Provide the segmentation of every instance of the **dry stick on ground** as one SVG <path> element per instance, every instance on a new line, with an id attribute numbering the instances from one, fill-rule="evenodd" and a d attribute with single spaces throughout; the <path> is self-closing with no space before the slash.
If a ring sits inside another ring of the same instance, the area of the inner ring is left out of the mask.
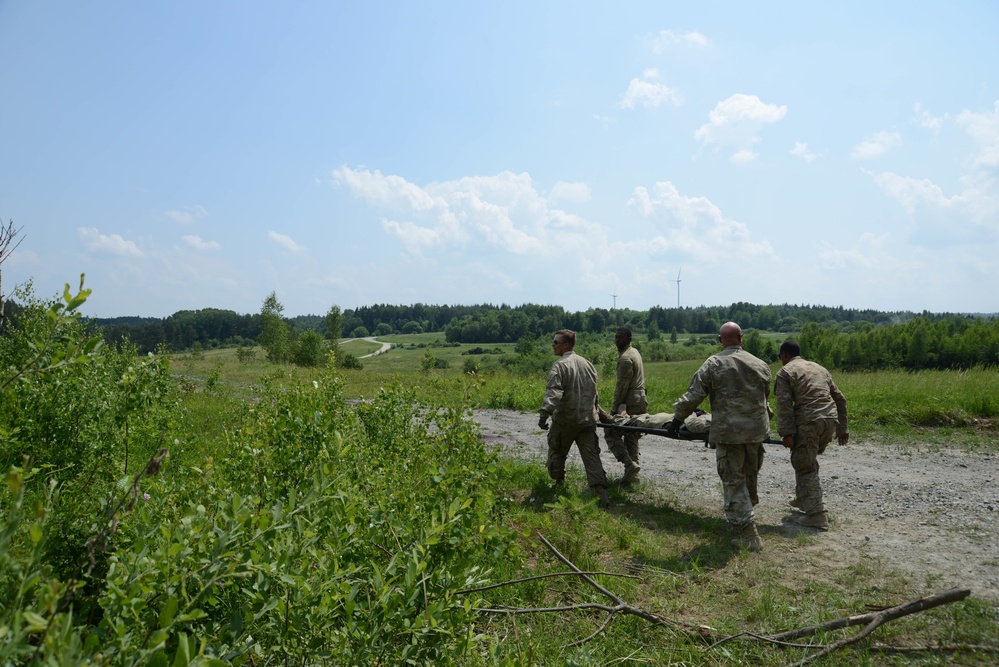
<path id="1" fill-rule="evenodd" d="M 593 575 L 601 575 L 615 577 L 635 579 L 640 579 L 640 577 L 633 575 L 629 575 L 600 571 L 593 571 L 589 572 L 562 572 L 550 573 L 511 580 L 494 584 L 479 587 L 460 590 L 456 594 L 466 594 L 486 591 L 514 584 L 537 580 L 564 576 Z"/>
<path id="2" fill-rule="evenodd" d="M 716 630 L 707 626 L 667 620 L 626 603 L 623 599 L 599 584 L 590 577 L 590 573 L 582 571 L 563 555 L 539 532 L 536 536 L 559 560 L 572 570 L 562 574 L 580 577 L 603 595 L 611 600 L 614 604 L 610 605 L 595 603 L 588 603 L 542 608 L 475 608 L 477 612 L 511 615 L 534 613 L 550 613 L 566 611 L 594 609 L 604 611 L 607 615 L 600 627 L 584 639 L 568 644 L 567 647 L 582 645 L 590 641 L 605 631 L 616 613 L 635 615 L 652 623 L 677 629 L 703 640 L 709 638 Z M 524 579 L 497 584 L 495 587 L 517 583 Z"/>
<path id="3" fill-rule="evenodd" d="M 800 661 L 795 665 L 802 665 L 849 645 L 854 644 L 870 634 L 881 625 L 892 620 L 928 609 L 964 599 L 970 595 L 970 590 L 953 588 L 935 595 L 925 596 L 900 605 L 865 614 L 844 617 L 823 623 L 765 637 L 743 633 L 722 639 L 711 646 L 709 650 L 739 636 L 748 636 L 784 646 L 803 647 L 797 644 L 786 644 L 787 640 L 813 634 L 820 631 L 837 629 L 856 625 L 867 624 L 859 634 L 838 641 L 833 644 L 823 647 L 821 651 Z"/>
<path id="4" fill-rule="evenodd" d="M 954 653 L 963 652 L 999 654 L 999 646 L 991 646 L 975 644 L 938 644 L 934 645 L 902 647 L 877 644 L 873 644 L 870 648 L 871 651 L 876 651 L 884 653 L 898 654 L 921 653 Z"/>

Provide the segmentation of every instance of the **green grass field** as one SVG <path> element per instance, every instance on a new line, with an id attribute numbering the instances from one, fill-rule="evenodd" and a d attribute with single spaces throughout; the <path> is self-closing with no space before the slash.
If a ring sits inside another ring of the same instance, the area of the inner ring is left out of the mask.
<path id="1" fill-rule="evenodd" d="M 595 578 L 636 608 L 653 611 L 662 618 L 711 625 L 714 638 L 742 632 L 765 634 L 864 612 L 867 604 L 895 603 L 926 594 L 925 582 L 912 581 L 884 564 L 861 556 L 846 569 L 822 570 L 806 555 L 821 537 L 802 535 L 784 541 L 774 538 L 764 556 L 736 552 L 717 536 L 725 533 L 723 517 L 684 505 L 666 489 L 643 489 L 637 493 L 611 488 L 612 500 L 621 510 L 608 513 L 598 509 L 579 478 L 559 492 L 552 490 L 543 466 L 502 459 L 496 463 L 501 486 L 492 492 L 506 499 L 505 523 L 519 533 L 525 566 L 491 573 L 495 582 L 566 570 L 540 542 L 539 534 L 558 545 L 561 553 L 583 570 L 609 573 Z M 576 647 L 568 646 L 592 633 L 601 620 L 592 614 L 564 612 L 507 619 L 483 616 L 481 630 L 499 636 L 504 652 L 471 664 L 540 665 L 673 664 L 682 665 L 790 664 L 808 653 L 742 638 L 710 651 L 677 627 L 652 625 L 634 616 L 617 617 L 598 640 Z M 999 371 L 978 370 L 966 372 L 839 374 L 834 376 L 851 403 L 852 432 L 875 444 L 917 442 L 997 451 L 993 412 L 999 392 Z M 468 349 L 491 346 L 430 347 L 440 335 L 385 337 L 396 345 L 390 352 L 362 360 L 365 368 L 341 373 L 343 395 L 352 399 L 371 398 L 390 386 L 410 390 L 426 403 L 536 410 L 544 389 L 544 373 L 526 377 L 495 368 L 473 377 L 461 371 Z M 197 360 L 177 358 L 176 371 L 208 382 L 214 373 L 216 391 L 188 393 L 190 426 L 209 440 L 225 436 L 212 422 L 233 410 L 241 395 L 266 382 L 303 383 L 316 381 L 320 372 L 270 364 L 259 354 L 251 361 L 239 362 L 232 351 L 222 350 Z M 954 645 L 999 646 L 995 606 L 975 598 L 882 626 L 876 633 L 879 644 L 918 646 L 936 642 Z M 578 578 L 560 577 L 498 588 L 483 595 L 489 604 L 522 607 L 608 602 Z M 821 665 L 888 665 L 992 664 L 993 653 L 971 651 L 892 654 L 860 649 L 839 651 Z M 667 411 L 674 397 L 681 395 L 700 360 L 646 364 L 651 411 Z M 424 371 L 420 363 L 428 350 L 451 367 Z M 843 632 L 824 632 L 803 642 L 831 643 L 844 636 Z M 612 381 L 601 371 L 600 394 L 608 401 L 613 390 Z M 498 346 L 511 355 L 512 346 Z"/>
<path id="2" fill-rule="evenodd" d="M 975 369 L 964 371 L 892 371 L 856 373 L 833 372 L 834 378 L 848 399 L 852 434 L 895 442 L 917 439 L 924 442 L 955 444 L 975 449 L 997 449 L 996 421 L 999 416 L 999 371 L 992 369 Z M 473 407 L 507 408 L 528 412 L 538 409 L 544 390 L 545 372 L 526 375 L 504 371 L 498 361 L 503 354 L 515 355 L 513 344 L 433 346 L 444 342 L 442 334 L 412 334 L 379 338 L 394 345 L 389 352 L 362 359 L 363 370 L 344 370 L 345 395 L 352 399 L 371 398 L 384 388 L 396 385 L 416 388 L 418 394 L 426 399 L 463 400 Z M 180 375 L 205 381 L 212 377 L 223 378 L 237 388 L 248 388 L 266 378 L 283 378 L 311 382 L 317 371 L 269 363 L 259 348 L 251 360 L 240 362 L 234 349 L 209 350 L 196 358 L 183 354 L 173 357 L 173 371 Z M 690 378 L 702 360 L 645 363 L 646 383 L 651 412 L 670 412 L 673 401 L 685 392 Z M 612 367 L 598 367 L 600 396 L 604 405 L 609 405 L 613 392 Z M 343 345 L 345 350 L 358 357 L 374 352 L 380 346 L 356 339 Z M 422 369 L 423 359 L 428 353 L 447 364 L 447 368 Z M 470 375 L 463 367 L 470 360 L 481 365 L 478 374 Z M 477 348 L 490 354 L 467 354 Z M 775 373 L 780 367 L 779 361 L 771 366 Z"/>

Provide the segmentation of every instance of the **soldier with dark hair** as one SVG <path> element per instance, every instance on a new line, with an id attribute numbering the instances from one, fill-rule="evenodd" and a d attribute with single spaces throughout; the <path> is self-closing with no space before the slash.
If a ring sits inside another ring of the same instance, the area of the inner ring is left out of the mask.
<path id="1" fill-rule="evenodd" d="M 779 352 L 783 368 L 777 373 L 774 388 L 777 401 L 778 431 L 785 447 L 791 450 L 791 461 L 795 474 L 795 497 L 789 500 L 790 505 L 804 513 L 797 521 L 800 525 L 828 531 L 829 523 L 821 489 L 817 456 L 823 453 L 834 435 L 842 446 L 849 441 L 847 402 L 827 370 L 822 365 L 800 358 L 800 345 L 790 338 L 781 345 Z"/>
<path id="2" fill-rule="evenodd" d="M 596 428 L 598 412 L 597 372 L 589 361 L 574 353 L 575 332 L 564 329 L 555 333 L 552 345 L 554 353 L 559 356 L 549 372 L 538 424 L 540 428 L 547 430 L 548 453 L 547 468 L 556 485 L 561 485 L 565 476 L 565 461 L 574 442 L 577 446 L 584 466 L 588 483 L 598 497 L 602 507 L 609 507 L 610 503 L 607 493 L 607 480 L 600 458 L 600 451 Z"/>
<path id="3" fill-rule="evenodd" d="M 639 415 L 647 413 L 648 405 L 644 384 L 644 373 L 642 355 L 631 346 L 632 332 L 628 327 L 620 327 L 615 334 L 615 344 L 619 351 L 619 355 L 616 368 L 616 382 L 612 410 L 615 415 Z M 620 483 L 626 486 L 638 481 L 639 469 L 639 441 L 641 433 L 609 429 L 605 433 L 605 439 L 610 450 L 617 460 L 624 465 L 625 473 Z"/>

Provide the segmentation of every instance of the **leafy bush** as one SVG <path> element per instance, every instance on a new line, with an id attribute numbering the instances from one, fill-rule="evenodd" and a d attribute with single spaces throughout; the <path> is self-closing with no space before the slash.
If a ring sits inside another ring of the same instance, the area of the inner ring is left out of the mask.
<path id="1" fill-rule="evenodd" d="M 338 349 L 335 356 L 337 368 L 346 369 L 352 369 L 359 370 L 363 369 L 363 365 L 357 356 L 348 352 Z"/>
<path id="2" fill-rule="evenodd" d="M 323 363 L 326 355 L 326 343 L 322 335 L 315 331 L 307 331 L 300 336 L 295 343 L 292 357 L 293 363 L 299 366 L 310 367 L 317 367 Z"/>
<path id="3" fill-rule="evenodd" d="M 488 581 L 492 570 L 517 557 L 512 532 L 502 527 L 506 505 L 496 496 L 495 462 L 460 409 L 417 405 L 414 393 L 392 390 L 357 408 L 345 405 L 340 377 L 327 371 L 311 384 L 286 386 L 266 381 L 259 401 L 243 406 L 226 429 L 225 441 L 208 445 L 212 453 L 170 470 L 165 449 L 142 464 L 126 463 L 130 447 L 144 453 L 160 443 L 196 439 L 198 434 L 173 434 L 175 403 L 167 367 L 159 358 L 124 354 L 87 357 L 95 348 L 58 308 L 53 329 L 32 316 L 0 345 L 15 370 L 3 399 L 16 401 L 28 424 L 3 423 L 5 462 L 20 456 L 16 443 L 41 441 L 36 453 L 49 459 L 32 467 L 10 466 L 0 499 L 0 664 L 44 663 L 163 664 L 451 664 L 476 659 L 487 637 L 475 631 L 475 598 L 458 592 Z M 10 352 L 46 348 L 47 355 L 17 359 Z"/>

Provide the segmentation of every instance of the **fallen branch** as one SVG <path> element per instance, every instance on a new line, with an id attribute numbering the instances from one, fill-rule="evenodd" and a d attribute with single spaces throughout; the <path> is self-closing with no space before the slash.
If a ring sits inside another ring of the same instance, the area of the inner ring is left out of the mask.
<path id="1" fill-rule="evenodd" d="M 878 644 L 873 644 L 870 648 L 871 651 L 876 651 L 884 653 L 901 654 L 924 653 L 962 653 L 960 652 L 999 654 L 999 646 L 991 646 L 971 644 L 946 644 L 919 646 L 903 647 Z"/>
<path id="2" fill-rule="evenodd" d="M 614 604 L 586 603 L 550 607 L 528 608 L 474 608 L 478 612 L 515 616 L 520 614 L 547 613 L 582 610 L 597 610 L 606 612 L 607 616 L 599 627 L 585 638 L 568 644 L 567 648 L 585 644 L 605 632 L 616 614 L 635 615 L 657 625 L 661 625 L 682 631 L 702 640 L 709 638 L 715 631 L 712 627 L 667 620 L 629 604 L 617 595 L 595 581 L 590 575 L 603 573 L 583 572 L 563 555 L 541 534 L 537 533 L 538 538 L 554 555 L 572 571 L 505 582 L 488 587 L 495 588 L 547 576 L 573 576 L 580 577 Z M 471 592 L 483 589 L 470 589 L 463 592 Z"/>
<path id="3" fill-rule="evenodd" d="M 866 625 L 862 631 L 851 637 L 845 638 L 827 646 L 821 646 L 822 650 L 800 661 L 795 665 L 802 665 L 829 654 L 839 649 L 853 644 L 868 636 L 881 625 L 887 622 L 928 609 L 964 599 L 970 595 L 970 590 L 953 588 L 935 595 L 925 596 L 896 606 L 865 614 L 848 616 L 819 624 L 768 636 L 761 636 L 742 633 L 723 638 L 708 648 L 710 650 L 728 641 L 742 636 L 746 636 L 783 646 L 806 648 L 820 648 L 820 646 L 788 644 L 787 640 L 814 634 L 818 632 L 859 625 Z"/>
<path id="4" fill-rule="evenodd" d="M 882 624 L 898 618 L 948 603 L 961 600 L 970 595 L 970 589 L 959 589 L 955 588 L 933 596 L 928 596 L 907 602 L 902 605 L 874 613 L 873 617 L 861 632 L 851 637 L 838 641 L 819 652 L 798 662 L 797 665 L 803 665 L 825 655 L 829 654 L 843 647 L 854 644 L 870 634 Z"/>
<path id="5" fill-rule="evenodd" d="M 485 591 L 514 584 L 543 579 L 556 577 L 582 574 L 589 575 L 599 575 L 635 579 L 640 579 L 640 577 L 633 575 L 620 574 L 600 571 L 594 572 L 561 572 L 538 575 L 507 581 L 485 586 L 461 590 L 456 592 L 456 594 L 465 594 Z"/>

